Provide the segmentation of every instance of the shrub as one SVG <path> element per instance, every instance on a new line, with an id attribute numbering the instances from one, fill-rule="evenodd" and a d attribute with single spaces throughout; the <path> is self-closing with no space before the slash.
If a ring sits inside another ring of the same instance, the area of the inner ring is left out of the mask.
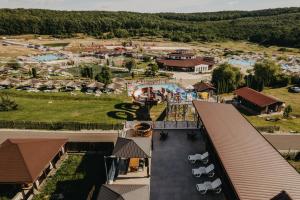
<path id="1" fill-rule="evenodd" d="M 283 116 L 286 118 L 288 118 L 289 117 L 291 112 L 292 112 L 292 108 L 291 105 L 288 105 L 284 110 Z"/>
<path id="2" fill-rule="evenodd" d="M 3 111 L 17 110 L 18 105 L 16 104 L 14 100 L 12 100 L 7 96 L 1 96 L 0 99 L 0 112 Z"/>
<path id="3" fill-rule="evenodd" d="M 278 126 L 260 126 L 255 128 L 259 131 L 262 132 L 274 133 L 275 131 L 279 131 L 280 129 L 280 127 Z"/>

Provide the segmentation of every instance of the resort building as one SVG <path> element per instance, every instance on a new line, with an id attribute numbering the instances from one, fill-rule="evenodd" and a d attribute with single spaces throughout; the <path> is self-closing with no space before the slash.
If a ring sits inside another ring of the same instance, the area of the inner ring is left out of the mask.
<path id="1" fill-rule="evenodd" d="M 198 114 L 198 122 L 201 126 L 201 134 L 206 138 L 208 151 L 210 152 L 211 158 L 218 162 L 222 173 L 218 174 L 224 184 L 222 185 L 228 199 L 256 200 L 275 199 L 300 199 L 300 175 L 280 154 L 234 107 L 229 104 L 210 103 L 206 102 L 195 101 L 193 102 Z"/>
<path id="2" fill-rule="evenodd" d="M 203 57 L 198 57 L 194 54 L 190 53 L 186 50 L 178 50 L 174 52 L 169 54 L 165 57 L 157 59 L 157 64 L 158 62 L 159 67 L 169 71 L 182 71 L 200 73 L 207 73 L 211 71 L 215 63 L 213 58 Z"/>
<path id="3" fill-rule="evenodd" d="M 216 90 L 216 89 L 211 83 L 205 82 L 200 82 L 193 85 L 195 91 L 201 94 L 201 96 L 205 96 L 207 97 L 203 99 L 208 99 L 208 98 L 213 96 L 215 94 Z"/>
<path id="4" fill-rule="evenodd" d="M 18 193 L 17 194 L 14 199 L 28 199 L 37 189 L 38 191 L 40 185 L 47 176 L 59 161 L 65 153 L 64 147 L 68 139 L 8 139 L 0 145 L 0 187 L 15 188 Z"/>
<path id="5" fill-rule="evenodd" d="M 279 100 L 261 93 L 257 91 L 247 87 L 243 87 L 234 91 L 234 93 L 238 102 L 238 106 L 241 106 L 246 109 L 246 110 L 255 114 L 267 114 L 281 111 L 283 107 L 283 102 Z"/>

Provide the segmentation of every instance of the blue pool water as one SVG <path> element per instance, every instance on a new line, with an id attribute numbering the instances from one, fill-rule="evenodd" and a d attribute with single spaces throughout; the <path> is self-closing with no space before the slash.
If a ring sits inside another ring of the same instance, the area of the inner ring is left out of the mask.
<path id="1" fill-rule="evenodd" d="M 32 57 L 32 59 L 38 62 L 48 62 L 58 60 L 60 60 L 64 58 L 63 56 L 55 54 L 46 54 L 44 55 L 40 55 Z"/>
<path id="2" fill-rule="evenodd" d="M 245 60 L 233 59 L 229 59 L 228 62 L 230 64 L 239 66 L 244 67 L 251 67 L 255 65 L 253 64 L 257 63 L 253 60 Z"/>

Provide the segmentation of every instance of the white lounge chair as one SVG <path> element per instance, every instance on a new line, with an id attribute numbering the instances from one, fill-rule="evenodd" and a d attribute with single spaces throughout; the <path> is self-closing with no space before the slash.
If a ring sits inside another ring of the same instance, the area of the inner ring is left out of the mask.
<path id="1" fill-rule="evenodd" d="M 214 182 L 207 181 L 201 184 L 197 184 L 196 187 L 198 191 L 202 194 L 206 194 L 209 191 L 213 191 L 218 194 L 222 191 L 221 185 L 222 183 L 220 179 L 219 178 L 213 181 Z"/>
<path id="2" fill-rule="evenodd" d="M 201 161 L 205 164 L 209 163 L 208 162 L 208 158 L 209 154 L 210 153 L 206 152 L 202 154 L 189 155 L 188 158 L 189 161 L 194 164 L 196 161 Z"/>
<path id="3" fill-rule="evenodd" d="M 200 178 L 202 174 L 208 175 L 208 177 L 213 177 L 215 173 L 214 172 L 215 166 L 212 164 L 208 165 L 210 166 L 205 167 L 201 167 L 194 169 L 192 169 L 192 173 L 194 176 L 199 178 L 199 176 Z"/>

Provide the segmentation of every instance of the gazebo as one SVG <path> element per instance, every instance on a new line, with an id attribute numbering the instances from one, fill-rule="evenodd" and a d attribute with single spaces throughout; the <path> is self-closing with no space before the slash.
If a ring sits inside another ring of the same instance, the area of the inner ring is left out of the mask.
<path id="1" fill-rule="evenodd" d="M 144 168 L 144 166 L 147 167 L 147 176 L 151 175 L 150 174 L 149 163 L 150 163 L 149 159 L 151 158 L 151 138 L 143 137 L 138 137 L 126 138 L 118 137 L 116 144 L 111 156 L 112 160 L 110 169 L 108 173 L 108 182 L 112 182 L 119 174 L 127 174 L 128 171 L 133 172 L 137 171 L 140 167 Z"/>

